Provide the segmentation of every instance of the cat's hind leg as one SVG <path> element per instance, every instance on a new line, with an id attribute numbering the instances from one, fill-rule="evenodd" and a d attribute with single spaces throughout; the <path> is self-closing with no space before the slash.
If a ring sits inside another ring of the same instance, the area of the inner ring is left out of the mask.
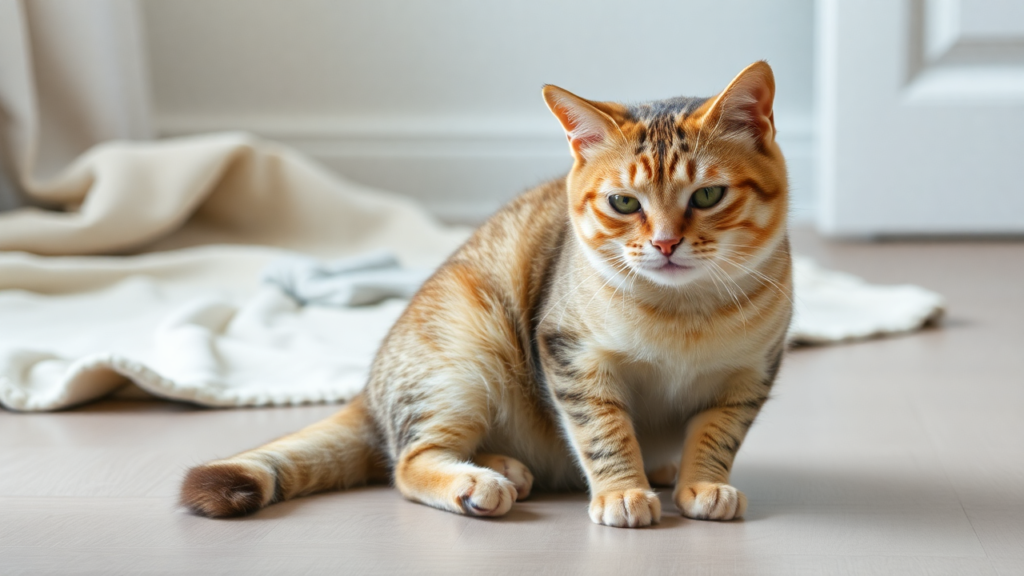
<path id="1" fill-rule="evenodd" d="M 186 475 L 181 488 L 180 502 L 193 512 L 204 516 L 217 517 L 237 516 L 253 512 L 272 503 L 315 492 L 352 487 L 373 480 L 387 480 L 387 470 L 377 442 L 375 429 L 361 396 L 357 396 L 333 416 L 295 433 L 258 448 L 230 457 L 191 468 Z"/>
<path id="2" fill-rule="evenodd" d="M 512 457 L 494 454 L 484 453 L 475 455 L 473 461 L 477 465 L 497 471 L 511 481 L 517 490 L 517 501 L 526 499 L 531 491 L 534 478 L 532 474 L 525 464 Z"/>
<path id="3" fill-rule="evenodd" d="M 481 455 L 475 463 L 470 458 L 483 435 L 482 427 L 441 417 L 434 422 L 421 422 L 416 441 L 410 443 L 401 452 L 397 460 L 394 473 L 395 485 L 405 498 L 448 511 L 475 516 L 501 516 L 508 512 L 520 494 L 514 481 L 494 468 L 500 466 L 504 471 L 506 463 L 520 475 L 526 468 L 510 457 L 506 462 L 499 462 L 500 456 Z M 530 483 L 520 478 L 520 483 L 528 488 L 533 483 L 530 476 Z"/>

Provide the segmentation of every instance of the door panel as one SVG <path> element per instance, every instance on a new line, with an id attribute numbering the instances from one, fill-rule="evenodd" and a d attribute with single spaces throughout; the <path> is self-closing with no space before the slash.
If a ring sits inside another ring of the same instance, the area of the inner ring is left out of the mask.
<path id="1" fill-rule="evenodd" d="M 1024 40 L 1024 3 L 1007 0 L 875 0 L 851 2 L 820 0 L 818 29 L 819 227 L 827 233 L 846 237 L 894 234 L 1024 233 Z"/>

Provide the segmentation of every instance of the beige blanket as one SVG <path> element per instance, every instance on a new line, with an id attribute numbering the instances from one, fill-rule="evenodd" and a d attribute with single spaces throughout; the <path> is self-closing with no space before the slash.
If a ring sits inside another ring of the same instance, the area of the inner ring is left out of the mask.
<path id="1" fill-rule="evenodd" d="M 302 308 L 278 290 L 259 284 L 260 271 L 272 260 L 296 251 L 326 258 L 383 249 L 396 253 L 404 265 L 434 267 L 466 238 L 467 230 L 442 227 L 409 201 L 337 178 L 288 149 L 238 133 L 149 143 L 108 143 L 84 155 L 57 179 L 33 189 L 34 198 L 65 209 L 64 213 L 27 208 L 0 214 L 0 404 L 15 410 L 53 410 L 100 398 L 130 382 L 162 397 L 216 406 L 263 405 L 345 400 L 361 388 L 373 351 L 405 304 L 399 301 L 352 309 Z"/>
<path id="2" fill-rule="evenodd" d="M 300 306 L 277 288 L 259 283 L 260 273 L 271 260 L 300 253 L 327 258 L 384 250 L 395 253 L 405 266 L 435 267 L 469 234 L 467 230 L 442 227 L 409 201 L 339 179 L 289 149 L 242 134 L 225 134 L 158 142 L 102 144 L 83 156 L 52 182 L 31 184 L 34 198 L 64 211 L 25 208 L 0 214 L 0 405 L 26 411 L 59 409 L 94 400 L 132 384 L 156 396 L 212 406 L 274 405 L 347 400 L 363 387 L 372 354 L 406 303 L 397 299 L 359 308 Z M 828 342 L 915 329 L 942 309 L 939 296 L 915 287 L 879 287 L 799 261 L 796 276 L 797 319 L 790 337 L 804 342 Z"/>

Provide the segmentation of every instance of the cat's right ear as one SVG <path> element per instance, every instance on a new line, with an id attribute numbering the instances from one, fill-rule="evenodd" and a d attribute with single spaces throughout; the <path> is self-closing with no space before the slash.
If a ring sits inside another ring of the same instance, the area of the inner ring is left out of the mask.
<path id="1" fill-rule="evenodd" d="M 613 119 L 606 113 L 598 109 L 590 102 L 554 85 L 544 85 L 542 94 L 548 107 L 561 124 L 566 134 L 573 155 L 577 162 L 582 163 L 593 157 L 595 153 L 611 143 L 613 139 L 621 136 L 621 131 Z"/>

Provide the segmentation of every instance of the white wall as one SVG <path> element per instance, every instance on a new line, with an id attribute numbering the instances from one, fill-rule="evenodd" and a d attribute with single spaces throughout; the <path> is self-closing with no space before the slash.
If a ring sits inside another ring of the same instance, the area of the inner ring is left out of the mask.
<path id="1" fill-rule="evenodd" d="M 447 219 L 478 220 L 523 189 L 567 171 L 570 161 L 561 131 L 540 98 L 540 85 L 552 82 L 592 99 L 636 101 L 682 95 L 709 95 L 720 91 L 735 73 L 754 60 L 767 58 L 777 74 L 776 118 L 780 142 L 790 161 L 797 219 L 812 216 L 812 0 L 635 0 L 628 2 L 589 0 L 420 0 L 140 0 L 147 30 L 156 131 L 164 136 L 225 129 L 243 129 L 292 144 L 352 179 L 413 195 Z"/>

